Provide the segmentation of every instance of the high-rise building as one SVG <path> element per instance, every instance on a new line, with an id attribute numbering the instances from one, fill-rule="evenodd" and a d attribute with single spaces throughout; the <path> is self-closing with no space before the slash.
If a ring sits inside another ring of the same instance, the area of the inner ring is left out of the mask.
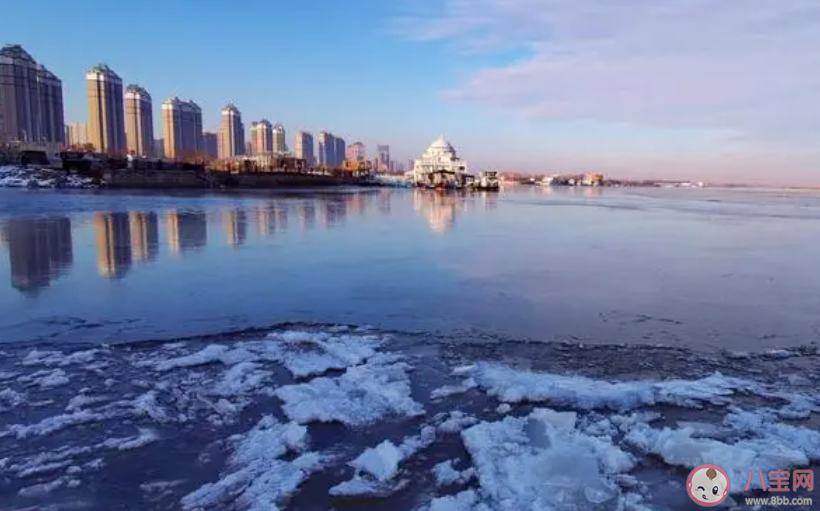
<path id="1" fill-rule="evenodd" d="M 86 123 L 82 122 L 73 122 L 66 125 L 66 132 L 65 141 L 68 146 L 80 147 L 89 143 L 88 128 Z"/>
<path id="2" fill-rule="evenodd" d="M 40 141 L 65 145 L 64 114 L 62 82 L 59 78 L 43 66 L 39 64 L 37 78 L 39 91 L 40 113 L 41 122 Z"/>
<path id="3" fill-rule="evenodd" d="M 366 161 L 366 150 L 365 145 L 361 142 L 355 142 L 346 148 L 346 159 L 352 161 Z"/>
<path id="4" fill-rule="evenodd" d="M 332 165 L 331 161 L 333 156 L 333 151 L 335 147 L 333 140 L 333 135 L 324 131 L 318 133 L 317 142 L 317 150 L 318 166 L 323 167 Z"/>
<path id="5" fill-rule="evenodd" d="M 272 136 L 273 140 L 273 152 L 276 154 L 285 154 L 287 151 L 286 134 L 285 129 L 283 125 L 278 122 L 273 128 L 273 132 Z"/>
<path id="6" fill-rule="evenodd" d="M 218 158 L 218 137 L 217 133 L 211 132 L 203 132 L 203 139 L 204 153 L 209 159 L 214 160 Z"/>
<path id="7" fill-rule="evenodd" d="M 31 142 L 40 140 L 40 103 L 38 83 L 38 67 L 34 59 L 20 45 L 7 45 L 0 50 L 0 140 Z"/>
<path id="8" fill-rule="evenodd" d="M 231 158 L 243 155 L 245 151 L 244 128 L 241 117 L 241 113 L 235 105 L 229 103 L 221 112 L 222 116 L 220 132 L 219 133 L 219 158 Z"/>
<path id="9" fill-rule="evenodd" d="M 294 150 L 296 157 L 304 160 L 308 166 L 315 166 L 314 145 L 313 136 L 308 132 L 300 131 L 297 132 Z"/>
<path id="10" fill-rule="evenodd" d="M 150 94 L 142 87 L 132 84 L 127 87 L 125 93 L 125 110 L 127 147 L 128 153 L 138 156 L 153 156 L 153 143 L 154 139 L 153 126 L 152 101 Z"/>
<path id="11" fill-rule="evenodd" d="M 340 167 L 342 166 L 345 158 L 346 147 L 346 143 L 344 139 L 340 137 L 334 137 L 335 148 L 334 155 L 334 159 L 333 166 Z"/>
<path id="12" fill-rule="evenodd" d="M 377 151 L 378 165 L 376 170 L 380 170 L 385 171 L 389 169 L 390 163 L 390 149 L 389 145 L 377 145 Z"/>
<path id="13" fill-rule="evenodd" d="M 268 120 L 264 119 L 258 122 L 253 122 L 250 131 L 251 141 L 251 155 L 265 155 L 273 153 L 273 128 L 271 124 Z"/>
<path id="14" fill-rule="evenodd" d="M 180 160 L 201 156 L 204 152 L 204 147 L 202 125 L 202 110 L 194 101 L 183 101 L 176 97 L 163 102 L 162 107 L 163 116 L 165 157 L 174 160 Z"/>
<path id="15" fill-rule="evenodd" d="M 154 139 L 153 143 L 154 153 L 155 157 L 160 158 L 166 158 L 165 153 L 164 138 Z"/>
<path id="16" fill-rule="evenodd" d="M 123 154 L 127 149 L 125 131 L 122 79 L 104 63 L 92 68 L 86 75 L 89 112 L 89 134 L 90 142 L 97 151 L 110 154 Z"/>

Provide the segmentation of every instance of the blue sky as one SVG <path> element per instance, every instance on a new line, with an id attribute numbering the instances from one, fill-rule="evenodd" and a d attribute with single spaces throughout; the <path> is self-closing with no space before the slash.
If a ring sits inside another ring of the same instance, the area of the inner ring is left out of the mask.
<path id="1" fill-rule="evenodd" d="M 360 139 L 372 150 L 376 143 L 390 143 L 395 160 L 404 161 L 421 152 L 440 132 L 445 134 L 472 165 L 531 172 L 600 170 L 624 177 L 678 177 L 709 180 L 820 184 L 820 71 L 815 70 L 820 51 L 820 3 L 813 0 L 748 0 L 744 3 L 713 0 L 624 0 L 615 4 L 602 0 L 354 0 L 196 2 L 145 0 L 134 5 L 88 0 L 8 0 L 0 17 L 0 43 L 18 43 L 63 79 L 67 121 L 86 120 L 83 73 L 94 64 L 105 61 L 128 83 L 139 83 L 152 93 L 157 130 L 160 101 L 175 94 L 203 106 L 206 129 L 216 129 L 221 106 L 232 101 L 241 109 L 246 126 L 263 117 L 286 126 L 290 146 L 297 129 L 332 131 L 352 142 Z"/>

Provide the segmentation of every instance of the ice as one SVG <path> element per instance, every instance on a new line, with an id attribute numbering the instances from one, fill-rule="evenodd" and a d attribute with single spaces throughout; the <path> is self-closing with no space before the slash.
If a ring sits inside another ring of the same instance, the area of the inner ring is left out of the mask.
<path id="1" fill-rule="evenodd" d="M 85 408 L 91 405 L 107 401 L 107 398 L 103 396 L 91 396 L 84 393 L 80 393 L 70 399 L 65 409 L 68 412 L 74 412 Z"/>
<path id="2" fill-rule="evenodd" d="M 564 413 L 548 410 L 535 410 L 529 417 L 521 418 L 508 417 L 498 422 L 483 422 L 462 432 L 462 438 L 473 460 L 481 487 L 480 500 L 490 508 L 500 510 L 590 509 L 596 506 L 614 505 L 622 497 L 614 477 L 633 468 L 634 462 L 630 455 L 608 441 L 585 435 L 570 427 L 575 421 L 574 412 Z M 442 503 L 435 500 L 432 506 L 455 505 L 459 503 L 448 500 Z M 470 503 L 474 507 L 479 504 L 478 494 Z"/>
<path id="3" fill-rule="evenodd" d="M 280 459 L 289 452 L 298 453 L 304 450 L 307 444 L 307 428 L 294 423 L 282 424 L 271 416 L 266 416 L 251 430 L 243 435 L 234 435 L 230 440 L 234 445 L 234 451 L 227 464 L 227 469 L 219 481 L 207 484 L 184 497 L 181 502 L 184 510 L 224 509 L 232 503 L 239 509 L 251 511 L 267 511 L 279 509 L 277 505 L 294 492 L 310 473 L 321 468 L 326 461 L 324 457 L 316 453 L 303 454 L 290 462 Z"/>
<path id="4" fill-rule="evenodd" d="M 64 370 L 57 368 L 58 369 L 45 370 L 41 370 L 20 378 L 19 381 L 25 383 L 38 386 L 42 389 L 57 387 L 69 383 L 70 379 Z"/>
<path id="5" fill-rule="evenodd" d="M 159 435 L 153 429 L 147 428 L 138 428 L 138 435 L 135 437 L 109 439 L 101 443 L 99 447 L 124 451 L 140 448 L 159 440 Z"/>
<path id="6" fill-rule="evenodd" d="M 438 486 L 445 486 L 457 484 L 462 484 L 467 482 L 477 475 L 474 468 L 469 468 L 463 471 L 459 471 L 454 468 L 454 460 L 447 460 L 438 464 L 433 467 L 433 472 Z"/>
<path id="7" fill-rule="evenodd" d="M 438 431 L 442 433 L 457 433 L 461 431 L 465 428 L 475 424 L 479 421 L 474 417 L 470 416 L 460 411 L 454 411 L 450 413 L 448 418 L 438 426 Z"/>
<path id="8" fill-rule="evenodd" d="M 216 384 L 215 393 L 222 396 L 231 396 L 242 395 L 255 390 L 262 386 L 266 379 L 270 376 L 270 372 L 261 370 L 262 365 L 252 362 L 241 362 L 225 372 L 221 381 Z"/>
<path id="9" fill-rule="evenodd" d="M 509 413 L 512 409 L 510 405 L 506 403 L 503 403 L 496 408 L 496 412 L 500 414 L 505 414 Z"/>
<path id="10" fill-rule="evenodd" d="M 691 407 L 699 407 L 706 403 L 724 405 L 729 403 L 728 397 L 739 389 L 756 388 L 754 383 L 717 374 L 698 380 L 675 380 L 660 382 L 645 381 L 627 382 L 610 382 L 579 376 L 570 376 L 519 370 L 496 364 L 480 363 L 470 372 L 480 388 L 504 402 L 513 403 L 528 401 L 535 402 L 549 402 L 557 405 L 570 406 L 583 410 L 610 409 L 622 411 L 660 403 Z"/>
<path id="11" fill-rule="evenodd" d="M 193 367 L 203 365 L 217 363 L 223 363 L 230 351 L 228 347 L 224 345 L 213 344 L 215 345 L 210 345 L 198 352 L 192 354 L 159 361 L 154 363 L 154 369 L 161 372 L 170 371 L 179 368 Z"/>
<path id="12" fill-rule="evenodd" d="M 161 422 L 169 420 L 169 417 L 164 408 L 159 404 L 156 391 L 152 390 L 141 395 L 134 399 L 132 404 L 134 411 L 137 415 L 147 416 L 156 421 Z"/>
<path id="13" fill-rule="evenodd" d="M 333 335 L 323 332 L 288 331 L 269 333 L 268 340 L 275 343 L 275 348 L 268 348 L 268 354 L 284 365 L 295 377 L 300 378 L 315 375 L 320 375 L 332 369 L 343 369 L 360 364 L 376 354 L 376 350 L 384 344 L 384 339 L 376 336 L 360 335 Z"/>
<path id="14" fill-rule="evenodd" d="M 0 412 L 4 412 L 12 409 L 24 404 L 27 400 L 26 395 L 15 391 L 9 387 L 0 391 Z"/>
<path id="15" fill-rule="evenodd" d="M 778 415 L 782 418 L 787 420 L 802 419 L 808 418 L 813 413 L 820 412 L 820 407 L 817 406 L 816 400 L 810 397 L 802 395 L 795 395 L 790 398 L 789 403 L 777 411 Z"/>
<path id="16" fill-rule="evenodd" d="M 476 382 L 473 378 L 468 378 L 458 385 L 449 385 L 434 389 L 431 393 L 431 399 L 439 399 L 450 396 L 464 393 L 478 386 Z"/>
<path id="17" fill-rule="evenodd" d="M 808 465 L 810 460 L 820 459 L 820 432 L 775 422 L 773 413 L 766 411 L 745 412 L 739 411 L 728 414 L 723 422 L 728 434 L 734 434 L 738 441 L 731 443 L 705 438 L 693 438 L 694 430 L 690 428 L 676 429 L 665 428 L 660 431 L 640 423 L 628 433 L 624 440 L 644 452 L 660 456 L 667 464 L 692 468 L 704 463 L 718 463 L 730 477 L 732 494 L 745 488 L 750 470 L 755 473 L 761 469 L 765 474 L 772 470 L 780 470 Z M 760 483 L 752 478 L 752 488 L 760 488 Z"/>
<path id="18" fill-rule="evenodd" d="M 74 487 L 78 486 L 80 482 L 78 480 L 65 476 L 49 482 L 38 484 L 26 487 L 19 490 L 18 495 L 30 498 L 39 497 L 43 497 L 60 488 L 67 487 Z"/>
<path id="19" fill-rule="evenodd" d="M 496 511 L 482 502 L 479 494 L 474 490 L 467 490 L 454 495 L 442 497 L 434 499 L 430 504 L 429 511 Z M 521 508 L 534 510 L 535 508 Z"/>
<path id="20" fill-rule="evenodd" d="M 369 448 L 349 464 L 356 469 L 369 474 L 379 481 L 384 482 L 393 478 L 397 474 L 399 464 L 404 458 L 402 451 L 390 441 L 386 440 L 374 448 Z"/>
<path id="21" fill-rule="evenodd" d="M 358 426 L 371 424 L 390 414 L 409 416 L 416 416 L 424 413 L 423 407 L 412 399 L 409 379 L 407 373 L 409 366 L 394 355 L 378 354 L 362 365 L 349 368 L 344 374 L 337 378 L 320 377 L 306 383 L 284 386 L 275 391 L 275 395 L 283 401 L 283 410 L 290 419 L 302 424 L 315 421 L 324 422 L 339 422 L 349 425 Z"/>
<path id="22" fill-rule="evenodd" d="M 18 439 L 24 439 L 36 436 L 43 436 L 72 427 L 106 420 L 118 417 L 121 413 L 113 412 L 99 413 L 86 410 L 79 410 L 68 414 L 63 414 L 49 417 L 37 423 L 26 425 L 16 424 L 7 426 L 6 430 L 0 434 L 0 438 L 8 436 L 14 436 Z"/>
<path id="23" fill-rule="evenodd" d="M 799 356 L 797 353 L 788 350 L 782 349 L 772 349 L 764 352 L 764 355 L 769 358 L 780 359 L 784 359 Z"/>
<path id="24" fill-rule="evenodd" d="M 88 364 L 94 360 L 101 350 L 94 349 L 65 354 L 59 351 L 42 351 L 34 349 L 22 360 L 21 365 L 26 366 L 34 366 L 38 365 L 50 367 L 64 367 L 73 364 Z"/>
<path id="25" fill-rule="evenodd" d="M 396 491 L 397 487 L 393 485 L 386 485 L 377 481 L 369 479 L 364 479 L 357 474 L 353 479 L 341 483 L 329 489 L 329 495 L 336 497 L 384 497 L 388 496 Z"/>

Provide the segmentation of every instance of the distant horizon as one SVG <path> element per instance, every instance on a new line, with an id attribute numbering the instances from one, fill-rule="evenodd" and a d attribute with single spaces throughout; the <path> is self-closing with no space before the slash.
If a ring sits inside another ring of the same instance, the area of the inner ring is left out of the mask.
<path id="1" fill-rule="evenodd" d="M 185 19 L 171 27 L 159 21 L 145 22 L 153 29 L 138 43 L 122 35 L 121 16 L 100 0 L 88 0 L 81 5 L 51 4 L 45 16 L 41 2 L 15 3 L 0 20 L 1 44 L 19 44 L 63 81 L 66 122 L 87 122 L 84 73 L 101 62 L 111 66 L 124 83 L 142 85 L 152 96 L 155 138 L 163 138 L 159 105 L 172 96 L 194 101 L 202 107 L 204 131 L 218 131 L 219 111 L 230 102 L 238 106 L 246 128 L 264 118 L 284 125 L 291 150 L 296 131 L 328 131 L 347 140 L 364 142 L 371 160 L 377 144 L 390 144 L 392 159 L 401 164 L 418 157 L 440 132 L 446 135 L 471 168 L 505 168 L 518 173 L 598 172 L 627 179 L 667 179 L 783 186 L 820 186 L 820 90 L 811 63 L 820 44 L 820 5 L 804 0 L 752 0 L 745 4 L 675 0 L 651 6 L 637 0 L 612 5 L 600 0 L 521 0 L 514 5 L 504 0 L 427 0 L 387 2 L 364 0 L 350 6 L 323 0 L 309 4 L 273 4 L 253 0 L 242 6 L 242 23 L 224 23 L 239 11 L 226 6 L 199 6 L 195 10 L 181 0 L 148 0 L 140 10 L 162 12 L 162 19 Z M 66 36 L 66 26 L 94 26 L 82 36 Z"/>

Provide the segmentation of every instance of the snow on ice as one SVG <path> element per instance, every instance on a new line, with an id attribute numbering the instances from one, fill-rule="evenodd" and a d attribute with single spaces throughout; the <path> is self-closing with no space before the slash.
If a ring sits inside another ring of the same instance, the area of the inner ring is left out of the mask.
<path id="1" fill-rule="evenodd" d="M 660 403 L 689 407 L 699 407 L 706 403 L 717 404 L 729 404 L 728 397 L 738 390 L 746 390 L 756 387 L 754 383 L 717 374 L 698 380 L 673 380 L 661 382 L 640 381 L 632 382 L 610 382 L 579 376 L 572 376 L 526 371 L 489 363 L 480 363 L 471 371 L 472 377 L 481 389 L 507 403 L 529 402 L 547 402 L 559 405 L 571 406 L 582 410 L 609 409 L 622 411 Z"/>
<path id="2" fill-rule="evenodd" d="M 263 511 L 276 510 L 283 500 L 292 494 L 311 473 L 321 468 L 328 459 L 317 453 L 302 453 L 307 446 L 307 428 L 294 423 L 283 424 L 270 416 L 266 416 L 251 430 L 243 435 L 235 435 L 229 439 L 235 446 L 222 478 L 216 482 L 206 484 L 183 498 L 181 503 L 184 510 L 228 509 L 233 508 L 251 511 Z M 301 454 L 290 462 L 281 458 L 288 453 Z"/>
<path id="3" fill-rule="evenodd" d="M 359 426 L 371 424 L 389 415 L 411 416 L 422 415 L 424 411 L 421 405 L 412 399 L 410 381 L 407 373 L 410 368 L 398 355 L 379 354 L 369 359 L 367 363 L 347 369 L 344 374 L 336 378 L 320 377 L 306 383 L 284 386 L 275 391 L 275 395 L 283 401 L 283 410 L 290 419 L 303 424 L 315 421 L 324 422 L 339 422 L 353 426 Z"/>

